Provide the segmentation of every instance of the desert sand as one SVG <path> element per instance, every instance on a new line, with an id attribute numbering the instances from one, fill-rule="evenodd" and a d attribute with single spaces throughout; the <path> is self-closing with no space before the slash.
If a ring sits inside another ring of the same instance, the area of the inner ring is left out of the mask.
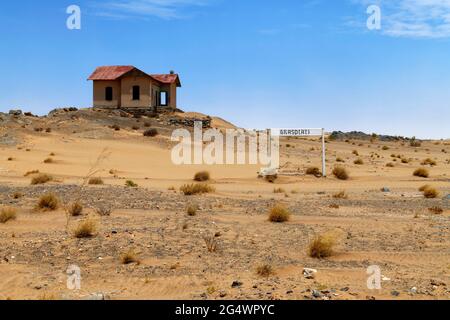
<path id="1" fill-rule="evenodd" d="M 0 224 L 0 299 L 343 299 L 450 299 L 450 161 L 450 141 L 423 141 L 420 147 L 413 147 L 406 141 L 332 140 L 327 141 L 327 158 L 328 178 L 319 178 L 304 174 L 307 167 L 321 167 L 320 141 L 314 138 L 284 138 L 281 147 L 281 174 L 274 184 L 257 177 L 260 166 L 176 166 L 172 164 L 170 134 L 174 128 L 165 123 L 165 118 L 136 118 L 86 110 L 56 113 L 48 117 L 13 116 L 2 114 L 0 124 L 0 206 L 17 209 L 17 218 Z M 332 232 L 336 242 L 332 257 L 321 259 L 308 256 L 308 246 L 316 235 Z M 179 189 L 182 185 L 193 183 L 194 173 L 209 170 L 214 193 L 186 197 Z M 383 274 L 382 290 L 368 290 L 366 269 L 372 265 L 379 265 Z M 35 210 L 39 197 L 51 191 L 62 203 L 57 210 L 46 212 Z M 72 234 L 79 221 L 92 218 L 97 227 L 93 237 L 79 239 Z M 293 214 L 287 223 L 268 222 L 269 208 L 281 203 Z M 81 290 L 68 290 L 66 269 L 71 265 L 78 265 L 81 271 Z M 52 175 L 53 181 L 39 185 L 29 185 L 33 175 L 23 176 L 33 170 Z M 64 207 L 79 198 L 84 208 L 82 216 L 68 218 Z M 330 173 L 337 163 L 348 169 L 350 180 L 338 180 Z M 81 186 L 92 167 L 105 184 Z M 437 198 L 426 199 L 418 189 L 427 183 L 439 191 Z M 135 252 L 137 263 L 122 264 L 121 255 L 131 250 Z M 414 170 L 425 166 L 430 173 L 429 178 L 413 177 Z M 142 133 L 150 127 L 158 128 L 159 136 L 145 138 Z M 210 237 L 217 245 L 215 252 L 208 252 L 204 238 Z M 267 276 L 257 274 L 257 268 L 267 265 L 274 271 Z M 113 212 L 103 217 L 95 211 L 100 206 L 108 206 Z M 215 118 L 212 125 L 231 129 L 231 123 Z M 304 276 L 303 268 L 317 269 L 317 273 L 310 279 Z M 199 206 L 195 216 L 189 216 L 185 209 L 191 205 Z M 433 159 L 437 165 L 420 165 L 427 158 Z M 126 180 L 133 180 L 139 187 L 125 187 Z M 332 196 L 344 190 L 347 198 L 338 199 Z M 443 209 L 440 213 L 430 212 L 435 207 Z M 102 151 L 105 158 L 95 164 Z M 360 157 L 365 164 L 353 164 Z M 121 127 L 118 131 L 111 129 L 112 124 Z M 49 156 L 53 163 L 43 163 Z M 337 157 L 346 162 L 336 163 Z"/>

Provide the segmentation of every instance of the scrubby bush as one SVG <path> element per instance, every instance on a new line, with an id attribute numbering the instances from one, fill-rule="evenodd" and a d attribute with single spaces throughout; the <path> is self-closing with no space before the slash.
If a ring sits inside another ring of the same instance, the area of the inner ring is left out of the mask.
<path id="1" fill-rule="evenodd" d="M 146 130 L 143 134 L 145 137 L 154 137 L 158 135 L 159 134 L 157 129 L 154 128 Z"/>
<path id="2" fill-rule="evenodd" d="M 443 213 L 445 211 L 440 207 L 431 207 L 433 208 L 429 208 L 429 211 L 434 214 L 438 215 Z"/>
<path id="3" fill-rule="evenodd" d="M 53 193 L 49 193 L 40 197 L 36 209 L 43 211 L 53 211 L 59 208 L 59 200 Z"/>
<path id="4" fill-rule="evenodd" d="M 319 168 L 315 167 L 309 167 L 308 169 L 307 167 L 306 174 L 308 175 L 321 176 L 321 172 Z"/>
<path id="5" fill-rule="evenodd" d="M 126 188 L 127 187 L 137 188 L 138 187 L 138 183 L 137 185 L 134 181 L 130 180 L 127 180 L 125 184 Z"/>
<path id="6" fill-rule="evenodd" d="M 418 177 L 427 178 L 429 177 L 429 171 L 425 168 L 419 168 L 414 171 L 413 175 Z"/>
<path id="7" fill-rule="evenodd" d="M 390 162 L 386 164 L 386 167 L 389 167 L 392 168 L 396 166 L 391 162 Z"/>
<path id="8" fill-rule="evenodd" d="M 83 207 L 80 202 L 76 201 L 69 206 L 68 211 L 71 216 L 79 216 L 81 215 L 83 211 Z"/>
<path id="9" fill-rule="evenodd" d="M 355 160 L 354 163 L 356 165 L 363 165 L 364 163 L 364 161 L 360 158 L 359 158 Z"/>
<path id="10" fill-rule="evenodd" d="M 313 258 L 317 258 L 320 259 L 329 257 L 333 255 L 334 253 L 334 246 L 336 245 L 336 241 L 334 237 L 331 235 L 324 234 L 326 235 L 320 235 L 315 238 L 309 245 L 308 250 L 308 255 Z"/>
<path id="11" fill-rule="evenodd" d="M 342 191 L 338 192 L 334 194 L 333 193 L 333 198 L 338 199 L 348 199 L 348 196 L 346 192 L 345 191 Z"/>
<path id="12" fill-rule="evenodd" d="M 88 219 L 81 221 L 75 229 L 74 232 L 74 236 L 77 238 L 88 238 L 93 237 L 96 230 L 96 224 L 93 220 L 89 219 Z"/>
<path id="13" fill-rule="evenodd" d="M 180 191 L 184 193 L 183 194 L 188 196 L 200 194 L 211 193 L 215 191 L 215 189 L 211 186 L 207 184 L 201 183 L 197 183 L 199 184 L 189 184 L 183 185 L 180 189 Z"/>
<path id="14" fill-rule="evenodd" d="M 197 214 L 198 206 L 196 205 L 189 205 L 186 210 L 188 215 L 191 216 L 195 216 Z"/>
<path id="15" fill-rule="evenodd" d="M 137 255 L 134 250 L 130 250 L 122 254 L 120 259 L 122 264 L 126 265 L 127 264 L 135 263 L 139 264 L 140 262 L 140 261 Z"/>
<path id="16" fill-rule="evenodd" d="M 268 220 L 271 222 L 280 223 L 286 222 L 290 220 L 291 213 L 283 206 L 281 205 L 275 205 L 275 206 L 271 208 L 269 212 L 269 216 Z"/>
<path id="17" fill-rule="evenodd" d="M 32 178 L 31 183 L 33 185 L 44 184 L 53 180 L 52 176 L 51 176 L 47 174 L 40 174 Z"/>
<path id="18" fill-rule="evenodd" d="M 90 186 L 91 185 L 102 185 L 104 184 L 103 180 L 99 177 L 93 177 L 91 178 L 90 178 L 88 182 Z"/>
<path id="19" fill-rule="evenodd" d="M 274 274 L 275 274 L 274 268 L 272 266 L 268 264 L 263 264 L 265 265 L 258 266 L 256 270 L 256 272 L 259 276 L 264 277 L 268 277 Z"/>
<path id="20" fill-rule="evenodd" d="M 434 188 L 430 187 L 427 187 L 423 192 L 424 197 L 429 199 L 433 199 L 438 197 L 439 195 L 439 191 Z"/>
<path id="21" fill-rule="evenodd" d="M 430 158 L 428 158 L 424 160 L 421 163 L 421 165 L 425 165 L 436 166 L 437 164 L 438 163 L 434 160 Z"/>
<path id="22" fill-rule="evenodd" d="M 5 207 L 0 210 L 0 223 L 5 223 L 11 220 L 15 220 L 17 216 L 17 210 L 14 208 L 9 207 Z"/>
<path id="23" fill-rule="evenodd" d="M 343 180 L 347 180 L 349 179 L 349 175 L 347 171 L 344 167 L 336 166 L 333 170 L 333 175 L 338 179 Z"/>
<path id="24" fill-rule="evenodd" d="M 202 171 L 197 173 L 196 173 L 194 177 L 194 180 L 200 182 L 205 182 L 210 180 L 210 173 L 207 171 Z"/>

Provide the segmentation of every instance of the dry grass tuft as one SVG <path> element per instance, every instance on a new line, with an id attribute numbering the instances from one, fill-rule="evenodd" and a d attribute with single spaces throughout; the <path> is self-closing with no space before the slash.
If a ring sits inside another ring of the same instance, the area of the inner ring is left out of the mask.
<path id="1" fill-rule="evenodd" d="M 427 178 L 429 177 L 429 171 L 425 168 L 419 168 L 414 171 L 413 175 L 418 177 Z"/>
<path id="2" fill-rule="evenodd" d="M 157 129 L 151 128 L 153 129 L 149 129 L 147 130 L 142 134 L 146 137 L 154 137 L 158 135 L 159 134 Z"/>
<path id="3" fill-rule="evenodd" d="M 267 264 L 263 264 L 265 265 L 258 266 L 256 270 L 257 275 L 261 276 L 262 277 L 270 277 L 270 276 L 275 274 L 274 268 L 271 265 Z"/>
<path id="4" fill-rule="evenodd" d="M 17 216 L 17 210 L 14 208 L 9 207 L 5 207 L 0 210 L 0 223 L 4 223 L 3 224 L 11 220 L 15 220 Z"/>
<path id="5" fill-rule="evenodd" d="M 68 209 L 68 213 L 72 216 L 78 216 L 82 215 L 83 209 L 83 207 L 80 202 L 76 201 L 70 205 Z"/>
<path id="6" fill-rule="evenodd" d="M 201 182 L 205 182 L 210 180 L 210 173 L 207 171 L 202 171 L 197 173 L 196 173 L 194 177 L 194 181 Z"/>
<path id="7" fill-rule="evenodd" d="M 198 208 L 198 206 L 196 205 L 189 205 L 186 210 L 188 215 L 191 216 L 196 216 Z"/>
<path id="8" fill-rule="evenodd" d="M 349 175 L 347 171 L 344 167 L 338 166 L 336 166 L 333 170 L 332 172 L 335 177 L 340 180 L 347 180 L 349 179 Z"/>
<path id="9" fill-rule="evenodd" d="M 207 184 L 201 183 L 197 184 L 188 184 L 181 186 L 180 191 L 184 193 L 183 194 L 188 196 L 200 194 L 210 193 L 215 192 L 215 188 Z"/>
<path id="10" fill-rule="evenodd" d="M 443 214 L 444 210 L 440 207 L 434 207 L 427 209 L 432 213 L 438 215 Z"/>
<path id="11" fill-rule="evenodd" d="M 319 168 L 315 167 L 309 167 L 308 169 L 307 167 L 306 174 L 309 175 L 313 175 L 317 177 L 322 175 L 322 174 Z"/>
<path id="12" fill-rule="evenodd" d="M 135 250 L 129 250 L 121 255 L 120 259 L 121 263 L 125 265 L 129 264 L 134 263 L 140 264 L 140 261 L 137 255 L 134 251 Z"/>
<path id="13" fill-rule="evenodd" d="M 31 179 L 31 185 L 35 185 L 44 184 L 53 180 L 53 177 L 47 174 L 39 174 Z"/>
<path id="14" fill-rule="evenodd" d="M 425 165 L 436 166 L 437 164 L 438 163 L 434 160 L 430 158 L 428 158 L 424 160 L 421 163 L 421 165 Z"/>
<path id="15" fill-rule="evenodd" d="M 439 195 L 439 191 L 432 187 L 427 187 L 423 192 L 424 197 L 429 199 L 433 199 L 438 197 Z"/>
<path id="16" fill-rule="evenodd" d="M 426 189 L 431 188 L 431 186 L 427 184 L 428 185 L 425 185 L 421 186 L 418 190 L 421 192 L 425 191 Z"/>
<path id="17" fill-rule="evenodd" d="M 308 255 L 313 258 L 317 258 L 320 259 L 329 257 L 333 255 L 334 254 L 334 250 L 333 249 L 336 244 L 336 242 L 335 237 L 330 234 L 323 234 L 325 235 L 320 235 L 315 238 L 309 245 L 308 251 Z"/>
<path id="18" fill-rule="evenodd" d="M 274 188 L 273 193 L 278 194 L 285 193 L 285 190 L 284 189 L 280 187 L 281 188 Z"/>
<path id="19" fill-rule="evenodd" d="M 218 243 L 215 235 L 207 235 L 209 236 L 204 236 L 203 239 L 206 245 L 208 252 L 212 253 L 217 251 L 218 245 Z"/>
<path id="20" fill-rule="evenodd" d="M 93 177 L 89 179 L 88 184 L 91 185 L 102 185 L 104 184 L 104 180 L 103 182 L 102 178 L 98 177 Z"/>
<path id="21" fill-rule="evenodd" d="M 77 238 L 89 238 L 93 237 L 96 230 L 96 224 L 94 221 L 90 219 L 86 219 L 86 220 L 81 221 L 75 229 L 74 232 L 74 236 Z"/>
<path id="22" fill-rule="evenodd" d="M 42 196 L 41 196 L 36 207 L 37 210 L 46 211 L 53 211 L 58 209 L 59 205 L 59 200 L 53 193 L 49 193 Z"/>
<path id="23" fill-rule="evenodd" d="M 348 193 L 347 195 L 346 191 L 340 191 L 340 192 L 333 194 L 333 198 L 338 199 L 348 199 Z"/>
<path id="24" fill-rule="evenodd" d="M 273 207 L 272 207 L 269 212 L 269 216 L 268 220 L 271 222 L 280 223 L 286 222 L 290 220 L 291 213 L 282 205 L 277 205 Z"/>
<path id="25" fill-rule="evenodd" d="M 130 180 L 127 180 L 125 184 L 126 188 L 127 187 L 137 188 L 138 187 L 138 183 L 137 185 L 134 181 Z"/>

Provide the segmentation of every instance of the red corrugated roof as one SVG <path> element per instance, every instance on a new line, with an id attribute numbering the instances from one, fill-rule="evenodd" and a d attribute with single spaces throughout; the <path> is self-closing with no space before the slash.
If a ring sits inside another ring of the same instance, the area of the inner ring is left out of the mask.
<path id="1" fill-rule="evenodd" d="M 96 69 L 88 79 L 89 80 L 116 80 L 129 72 L 133 70 L 139 70 L 145 74 L 147 74 L 133 66 L 101 66 Z M 178 74 L 157 74 L 153 75 L 147 75 L 164 84 L 168 84 L 175 83 L 179 86 L 182 86 Z"/>
<path id="2" fill-rule="evenodd" d="M 98 67 L 88 79 L 89 80 L 115 80 L 119 78 L 125 74 L 135 69 L 137 69 L 133 66 L 100 66 L 102 67 Z"/>
<path id="3" fill-rule="evenodd" d="M 157 80 L 161 82 L 166 84 L 170 84 L 175 82 L 179 82 L 179 76 L 176 74 L 152 74 L 151 76 Z"/>

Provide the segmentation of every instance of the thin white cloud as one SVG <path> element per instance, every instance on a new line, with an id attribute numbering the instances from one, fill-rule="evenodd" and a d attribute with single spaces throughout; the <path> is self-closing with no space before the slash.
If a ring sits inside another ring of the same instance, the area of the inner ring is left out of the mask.
<path id="1" fill-rule="evenodd" d="M 186 10 L 193 7 L 200 7 L 208 5 L 213 0 L 106 0 L 108 1 L 97 2 L 96 5 L 98 15 L 113 17 L 127 18 L 128 17 L 155 17 L 168 20 L 183 18 L 187 16 Z"/>
<path id="2" fill-rule="evenodd" d="M 365 6 L 376 4 L 380 6 L 382 14 L 382 27 L 381 32 L 386 35 L 396 37 L 427 38 L 445 38 L 450 37 L 450 0 L 359 0 L 352 0 Z"/>

